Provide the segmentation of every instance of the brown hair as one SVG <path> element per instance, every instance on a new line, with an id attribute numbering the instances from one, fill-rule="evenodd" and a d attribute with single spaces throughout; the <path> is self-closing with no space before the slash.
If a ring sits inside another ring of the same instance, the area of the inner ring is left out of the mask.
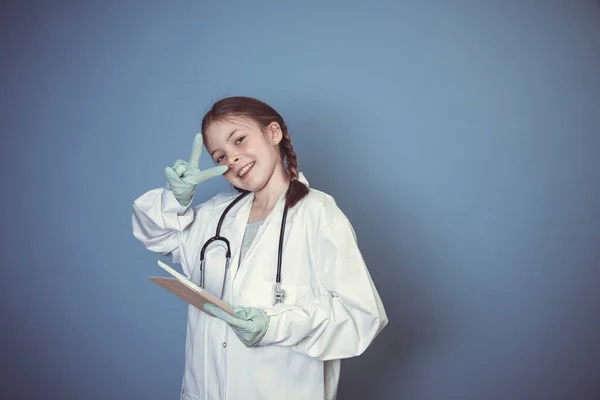
<path id="1" fill-rule="evenodd" d="M 202 132 L 205 132 L 208 126 L 213 122 L 230 118 L 242 116 L 247 117 L 251 119 L 265 130 L 271 123 L 276 122 L 280 125 L 283 135 L 279 145 L 281 159 L 286 162 L 288 175 L 291 180 L 289 188 L 286 195 L 286 206 L 292 207 L 305 196 L 308 194 L 308 187 L 298 180 L 298 166 L 296 154 L 293 149 L 287 127 L 281 115 L 273 108 L 267 104 L 254 98 L 237 96 L 225 98 L 217 101 L 205 115 L 202 121 Z M 238 191 L 243 192 L 243 190 L 234 186 Z"/>

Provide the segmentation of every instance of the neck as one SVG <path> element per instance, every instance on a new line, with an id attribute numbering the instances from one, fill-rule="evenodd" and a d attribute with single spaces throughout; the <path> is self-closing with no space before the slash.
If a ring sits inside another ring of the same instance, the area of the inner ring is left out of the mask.
<path id="1" fill-rule="evenodd" d="M 263 210 L 269 210 L 273 208 L 283 193 L 288 189 L 290 181 L 289 177 L 282 164 L 279 164 L 271 177 L 264 187 L 259 190 L 254 192 L 254 200 L 253 207 Z"/>

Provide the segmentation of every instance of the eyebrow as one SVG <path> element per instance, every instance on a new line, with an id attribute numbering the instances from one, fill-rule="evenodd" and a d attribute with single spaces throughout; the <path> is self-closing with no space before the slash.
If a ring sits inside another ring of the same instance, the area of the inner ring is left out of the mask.
<path id="1" fill-rule="evenodd" d="M 232 136 L 239 130 L 237 128 L 233 130 L 228 136 L 226 140 L 227 141 L 229 141 Z M 214 153 L 220 149 L 215 149 L 215 151 L 214 149 L 212 153 L 211 151 L 211 156 L 214 157 Z"/>

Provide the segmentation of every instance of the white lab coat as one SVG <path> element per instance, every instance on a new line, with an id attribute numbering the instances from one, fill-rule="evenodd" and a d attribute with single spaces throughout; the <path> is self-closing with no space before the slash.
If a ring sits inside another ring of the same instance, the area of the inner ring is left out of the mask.
<path id="1" fill-rule="evenodd" d="M 223 300 L 231 305 L 262 308 L 271 317 L 268 331 L 258 347 L 246 348 L 226 323 L 189 306 L 188 316 L 184 373 L 181 392 L 181 400 L 242 399 L 246 400 L 317 399 L 336 399 L 341 359 L 361 355 L 388 322 L 382 303 L 358 248 L 353 228 L 331 196 L 311 188 L 308 195 L 288 211 L 282 259 L 281 283 L 286 295 L 283 303 L 273 305 L 272 287 L 275 281 L 279 238 L 285 193 L 262 225 L 244 260 L 239 263 L 241 244 L 253 199 L 252 192 L 229 211 L 223 223 L 221 234 L 230 240 L 232 257 Z M 147 192 L 133 202 L 133 235 L 142 242 L 148 250 L 172 256 L 173 262 L 180 264 L 186 276 L 198 284 L 200 249 L 207 239 L 215 235 L 218 220 L 226 207 L 238 194 L 232 193 L 218 195 L 198 206 L 181 207 L 170 190 L 159 188 Z M 218 296 L 221 291 L 225 258 L 225 251 L 216 244 L 206 255 L 205 288 Z M 299 180 L 309 185 L 301 173 Z"/>

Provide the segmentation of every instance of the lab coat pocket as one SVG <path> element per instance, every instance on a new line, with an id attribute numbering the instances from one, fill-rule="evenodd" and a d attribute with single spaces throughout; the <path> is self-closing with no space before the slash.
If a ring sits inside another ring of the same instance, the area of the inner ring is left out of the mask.
<path id="1" fill-rule="evenodd" d="M 285 292 L 285 295 L 283 300 L 283 304 L 292 305 L 304 305 L 309 303 L 311 295 L 310 287 L 306 285 L 298 286 L 282 287 Z"/>
<path id="2" fill-rule="evenodd" d="M 310 286 L 282 286 L 283 291 L 284 290 L 285 294 L 282 302 L 275 304 L 274 299 L 274 293 L 272 289 L 271 300 L 272 308 L 267 312 L 271 315 L 278 315 L 283 312 L 284 312 L 292 307 L 298 307 L 304 310 L 310 305 L 312 297 L 312 292 Z"/>

